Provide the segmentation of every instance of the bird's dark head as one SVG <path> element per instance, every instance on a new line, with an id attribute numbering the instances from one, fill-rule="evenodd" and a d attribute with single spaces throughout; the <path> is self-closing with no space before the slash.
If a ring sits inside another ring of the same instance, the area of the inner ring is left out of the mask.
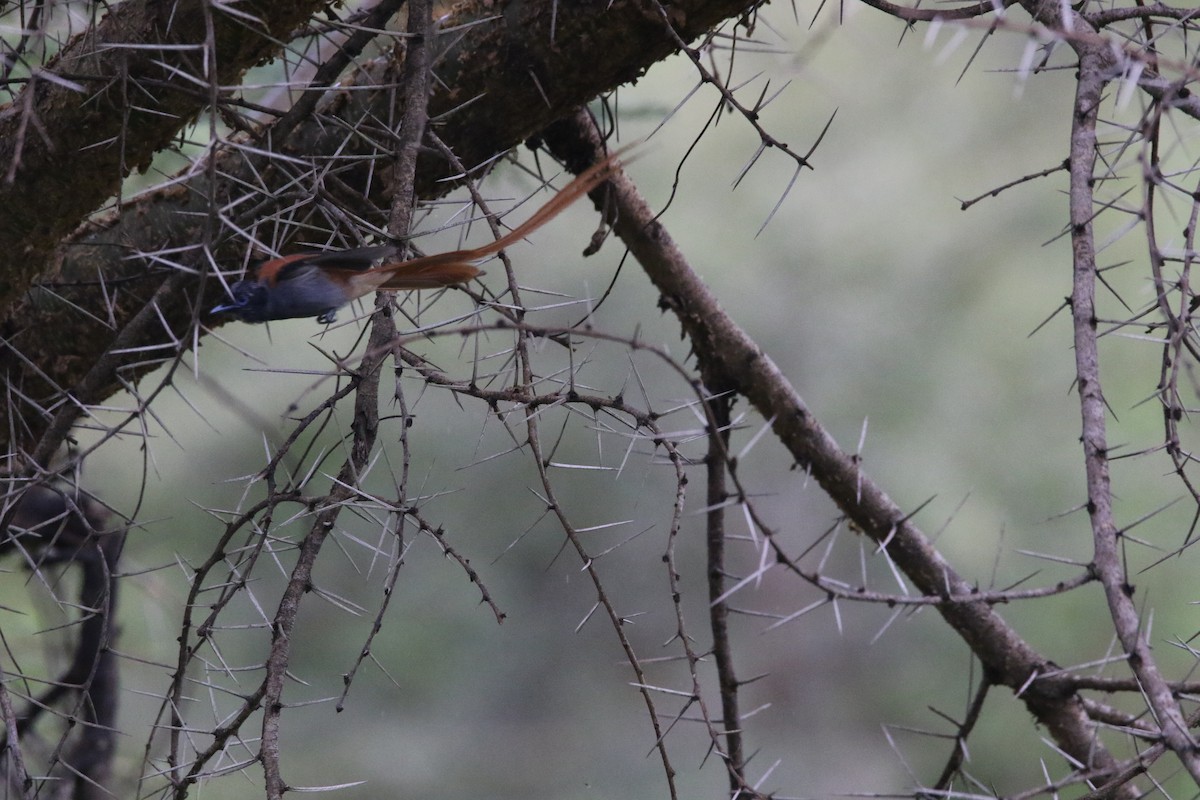
<path id="1" fill-rule="evenodd" d="M 216 306 L 211 309 L 211 313 L 230 312 L 243 321 L 253 323 L 266 321 L 270 318 L 268 314 L 268 287 L 257 280 L 244 279 L 233 284 L 230 288 L 230 301 Z"/>

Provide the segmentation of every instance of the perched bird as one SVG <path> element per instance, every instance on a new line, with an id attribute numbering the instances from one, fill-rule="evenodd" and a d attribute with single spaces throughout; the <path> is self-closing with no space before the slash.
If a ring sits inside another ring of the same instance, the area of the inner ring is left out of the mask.
<path id="1" fill-rule="evenodd" d="M 402 261 L 388 261 L 398 252 L 395 245 L 380 245 L 337 251 L 297 253 L 266 261 L 258 266 L 253 277 L 238 281 L 230 287 L 231 300 L 213 308 L 212 313 L 229 312 L 245 322 L 258 323 L 274 320 L 314 316 L 323 324 L 334 321 L 336 311 L 353 300 L 377 290 L 413 290 L 446 287 L 466 282 L 483 273 L 473 264 L 508 247 L 541 227 L 578 199 L 610 177 L 623 151 L 618 151 L 584 171 L 557 193 L 528 219 L 500 239 L 476 248 L 420 257 Z"/>
<path id="2" fill-rule="evenodd" d="M 337 251 L 299 253 L 265 261 L 257 267 L 254 278 L 241 279 L 230 287 L 231 301 L 213 307 L 212 313 L 229 312 L 246 322 L 257 323 L 275 320 L 314 316 L 322 323 L 333 322 L 338 309 L 355 299 L 378 289 L 428 289 L 463 283 L 481 273 L 470 263 L 421 264 L 422 259 L 390 263 L 385 262 L 398 251 L 396 245 L 382 245 Z"/>

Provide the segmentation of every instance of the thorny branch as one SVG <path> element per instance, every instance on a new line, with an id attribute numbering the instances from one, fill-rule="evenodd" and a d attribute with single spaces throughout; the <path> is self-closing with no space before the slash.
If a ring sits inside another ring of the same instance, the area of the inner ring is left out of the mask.
<path id="1" fill-rule="evenodd" d="M 733 400 L 728 396 L 714 396 L 708 403 L 713 421 L 708 432 L 709 446 L 705 464 L 707 474 L 706 503 L 708 592 L 713 655 L 716 663 L 722 712 L 721 721 L 725 731 L 726 749 L 724 754 L 730 774 L 730 790 L 736 794 L 745 780 L 745 763 L 738 681 L 729 626 L 729 609 L 726 587 L 728 564 L 725 552 L 727 533 L 725 522 L 729 497 L 726 476 Z"/>
<path id="2" fill-rule="evenodd" d="M 616 231 L 661 292 L 665 304 L 677 315 L 692 344 L 706 386 L 734 386 L 771 424 L 776 436 L 864 534 L 880 544 L 923 594 L 942 597 L 970 597 L 975 591 L 934 548 L 912 520 L 885 492 L 863 473 L 857 460 L 842 450 L 820 424 L 773 362 L 720 307 L 627 178 L 621 175 L 613 179 L 617 212 Z M 1062 749 L 1080 762 L 1115 771 L 1117 763 L 1096 737 L 1078 697 L 1057 677 L 1041 677 L 1051 670 L 1048 660 L 1023 640 L 989 604 L 979 601 L 944 603 L 937 608 L 946 620 L 973 649 L 991 681 L 1021 692 L 1027 708 L 1048 728 Z M 572 125 L 559 127 L 563 140 L 548 135 L 547 141 L 570 152 L 577 141 L 598 141 L 588 118 L 577 116 Z M 595 143 L 595 157 L 602 151 Z"/>
<path id="3" fill-rule="evenodd" d="M 1158 667 L 1121 558 L 1121 532 L 1114 518 L 1106 424 L 1107 409 L 1101 383 L 1095 291 L 1097 268 L 1093 228 L 1095 209 L 1094 190 L 1097 142 L 1096 125 L 1103 93 L 1111 68 L 1111 54 L 1079 48 L 1079 74 L 1072 116 L 1070 159 L 1070 218 L 1074 271 L 1071 305 L 1073 314 L 1077 381 L 1082 417 L 1082 436 L 1088 491 L 1088 511 L 1092 524 L 1095 548 L 1093 566 L 1105 590 L 1116 633 L 1155 716 L 1159 732 L 1196 782 L 1200 784 L 1200 756 L 1179 704 Z"/>
<path id="4" fill-rule="evenodd" d="M 9 479 L 4 482 L 4 534 L 0 539 L 0 552 L 18 552 L 38 580 L 55 571 L 55 565 L 78 573 L 78 600 L 64 605 L 78 610 L 78 619 L 68 623 L 76 639 L 68 665 L 36 695 L 18 695 L 24 707 L 18 711 L 6 686 L 0 698 L 6 725 L 0 744 L 7 757 L 0 771 L 8 785 L 24 797 L 34 797 L 49 777 L 71 798 L 93 800 L 112 782 L 117 751 L 117 717 L 119 698 L 116 652 L 118 586 L 116 568 L 124 543 L 124 530 L 108 529 L 109 520 L 95 501 L 58 485 L 53 489 L 31 482 L 23 484 Z M 34 751 L 46 717 L 66 730 L 48 754 L 41 754 L 39 773 L 30 774 L 23 745 Z M 37 675 L 22 674 L 14 659 L 14 671 L 4 670 L 11 685 L 43 682 Z"/>
<path id="5" fill-rule="evenodd" d="M 316 509 L 311 530 L 301 544 L 299 556 L 272 625 L 273 638 L 264 678 L 262 757 L 268 799 L 280 800 L 289 788 L 281 773 L 280 720 L 284 683 L 290 659 L 291 639 L 301 598 L 311 587 L 313 565 L 326 538 L 333 529 L 345 501 L 352 497 L 374 449 L 379 423 L 379 377 L 397 331 L 385 296 L 381 295 L 377 302 L 378 311 L 373 318 L 367 350 L 356 371 L 353 435 L 349 456 L 344 462 L 327 500 Z M 435 43 L 431 0 L 409 0 L 409 38 L 402 84 L 404 113 L 396 136 L 395 195 L 391 216 L 391 234 L 399 240 L 409 235 L 414 209 L 417 154 L 425 134 Z"/>

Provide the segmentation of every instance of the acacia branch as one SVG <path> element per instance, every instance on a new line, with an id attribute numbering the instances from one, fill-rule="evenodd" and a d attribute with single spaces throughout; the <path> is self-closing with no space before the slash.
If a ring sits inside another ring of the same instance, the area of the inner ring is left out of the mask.
<path id="1" fill-rule="evenodd" d="M 862 469 L 859 461 L 839 447 L 767 354 L 726 314 L 628 178 L 620 172 L 607 185 L 612 188 L 616 207 L 615 230 L 662 295 L 661 304 L 675 313 L 690 340 L 705 386 L 730 388 L 745 396 L 763 418 L 772 420 L 772 430 L 802 468 L 809 471 L 830 498 L 862 532 L 882 547 L 923 594 L 938 597 L 969 597 L 976 590 L 944 558 L 912 520 Z M 1063 678 L 1049 675 L 1054 665 L 1024 640 L 987 602 L 958 602 L 939 604 L 938 611 L 981 661 L 988 681 L 1020 691 L 1026 707 L 1049 731 L 1061 749 L 1080 762 L 1102 770 L 1117 769 L 1117 762 L 1096 736 L 1081 699 Z M 547 143 L 575 170 L 600 158 L 603 151 L 599 137 L 587 116 L 579 115 L 547 131 Z M 1124 787 L 1118 796 L 1135 797 L 1134 787 Z"/>
<path id="2" fill-rule="evenodd" d="M 1072 117 L 1069 195 L 1074 276 L 1071 298 L 1078 391 L 1082 418 L 1082 439 L 1088 496 L 1087 508 L 1091 522 L 1094 546 L 1093 566 L 1104 588 L 1115 630 L 1155 718 L 1161 736 L 1193 778 L 1200 784 L 1200 754 L 1172 690 L 1159 670 L 1133 597 L 1133 589 L 1122 563 L 1120 531 L 1114 517 L 1106 429 L 1107 408 L 1100 377 L 1095 290 L 1098 271 L 1093 233 L 1095 169 L 1097 141 L 1096 126 L 1103 92 L 1111 74 L 1111 54 L 1080 47 L 1080 63 Z"/>
<path id="3" fill-rule="evenodd" d="M 0 315 L 0 368 L 17 401 L 5 405 L 0 431 L 8 450 L 29 450 L 67 396 L 81 411 L 181 353 L 194 339 L 191 333 L 212 295 L 225 289 L 201 277 L 216 263 L 238 271 L 254 247 L 280 249 L 303 231 L 308 242 L 326 234 L 330 244 L 352 244 L 385 228 L 392 189 L 371 166 L 395 150 L 386 126 L 400 115 L 395 96 L 398 57 L 388 55 L 365 64 L 337 91 L 329 93 L 313 115 L 289 127 L 286 137 L 277 138 L 269 125 L 254 139 L 244 134 L 219 141 L 206 159 L 166 186 L 134 199 L 72 238 L 53 271 L 40 277 L 39 287 Z M 458 4 L 455 16 L 441 23 L 454 42 L 436 61 L 436 91 L 430 102 L 431 123 L 464 164 L 481 164 L 516 145 L 573 109 L 635 78 L 677 49 L 658 17 L 636 2 L 590 4 L 556 16 L 549 11 L 557 0 L 534 0 L 512 5 L 501 19 L 483 2 Z M 677 32 L 686 41 L 757 6 L 760 0 L 686 0 L 670 6 Z M 169 274 L 183 270 L 187 279 L 153 310 L 163 327 L 144 331 L 79 392 L 79 382 L 102 357 L 117 334 L 143 308 Z M 449 190 L 443 179 L 455 171 L 431 160 L 418 172 L 417 195 L 426 199 Z M 46 185 L 83 180 L 89 165 L 61 172 L 52 161 L 45 166 Z M 24 252 L 31 242 L 13 238 L 6 252 Z M 32 275 L 14 277 L 13 293 L 28 287 Z"/>
<path id="4" fill-rule="evenodd" d="M 0 111 L 0 224 L 0 253 L 8 254 L 0 280 L 0 307 L 7 307 L 28 288 L 54 249 L 86 216 L 119 192 L 120 184 L 131 171 L 141 170 L 207 105 L 208 95 L 196 85 L 226 86 L 237 83 L 248 68 L 273 56 L 282 41 L 325 4 L 320 0 L 248 0 L 237 4 L 237 15 L 224 12 L 221 4 L 192 0 L 135 0 L 118 4 L 88 32 L 76 37 L 43 68 L 32 68 L 30 80 L 16 102 Z"/>
<path id="5" fill-rule="evenodd" d="M 355 496 L 356 487 L 370 459 L 378 432 L 380 372 L 392 349 L 388 346 L 397 336 L 388 298 L 379 294 L 366 352 L 357 370 L 353 435 L 353 443 L 326 502 L 317 510 L 311 529 L 302 542 L 298 559 L 272 625 L 272 643 L 264 681 L 262 755 L 268 799 L 281 800 L 289 788 L 282 776 L 280 761 L 280 728 L 283 687 L 291 656 L 291 637 L 302 596 L 311 588 L 313 566 L 327 536 L 331 532 L 347 500 Z M 417 153 L 425 133 L 434 35 L 431 0 L 409 0 L 409 44 L 402 87 L 405 111 L 397 137 L 395 176 L 398 189 L 391 217 L 395 237 L 408 236 L 415 203 L 412 190 L 416 172 Z"/>

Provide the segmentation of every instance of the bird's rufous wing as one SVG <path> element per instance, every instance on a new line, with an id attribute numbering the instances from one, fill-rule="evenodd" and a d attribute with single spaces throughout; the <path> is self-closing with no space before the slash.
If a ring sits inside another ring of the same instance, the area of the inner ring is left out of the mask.
<path id="1" fill-rule="evenodd" d="M 281 278 L 286 278 L 286 273 L 289 267 L 295 268 L 297 262 L 301 262 L 312 254 L 306 253 L 298 253 L 264 261 L 255 268 L 255 275 L 259 282 L 274 286 Z"/>

